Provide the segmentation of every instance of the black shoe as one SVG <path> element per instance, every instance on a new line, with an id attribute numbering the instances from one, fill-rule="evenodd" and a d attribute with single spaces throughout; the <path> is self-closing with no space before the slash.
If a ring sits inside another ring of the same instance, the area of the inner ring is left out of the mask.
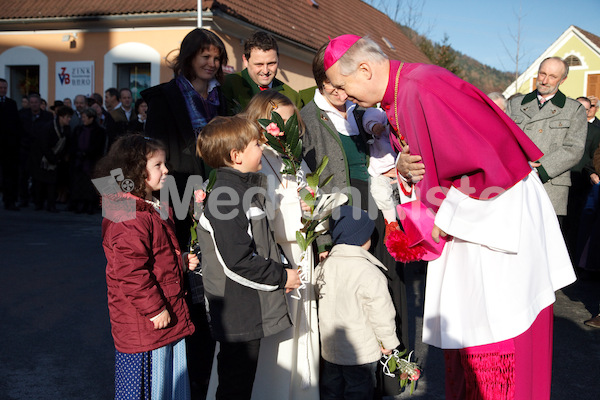
<path id="1" fill-rule="evenodd" d="M 20 211 L 20 208 L 13 204 L 11 205 L 5 205 L 5 210 L 12 211 Z"/>
<path id="2" fill-rule="evenodd" d="M 57 213 L 60 211 L 55 207 L 48 207 L 47 210 L 48 212 L 53 213 Z"/>
<path id="3" fill-rule="evenodd" d="M 18 207 L 20 208 L 24 208 L 28 207 L 28 202 L 26 201 L 21 201 L 20 203 L 19 201 Z"/>

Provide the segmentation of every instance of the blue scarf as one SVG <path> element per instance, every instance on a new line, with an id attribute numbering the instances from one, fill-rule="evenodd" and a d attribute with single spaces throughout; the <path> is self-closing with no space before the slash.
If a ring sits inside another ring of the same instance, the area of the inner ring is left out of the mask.
<path id="1" fill-rule="evenodd" d="M 206 100 L 196 92 L 189 80 L 182 75 L 180 75 L 176 78 L 176 82 L 184 97 L 188 112 L 196 138 L 205 125 L 217 115 L 218 107 L 220 105 L 218 91 L 216 89 L 219 85 L 216 79 L 212 79 L 208 84 L 208 96 Z"/>

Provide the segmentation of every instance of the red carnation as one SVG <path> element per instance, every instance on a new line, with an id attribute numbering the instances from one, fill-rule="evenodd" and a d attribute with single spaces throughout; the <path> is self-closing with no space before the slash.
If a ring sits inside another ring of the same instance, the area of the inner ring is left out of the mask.
<path id="1" fill-rule="evenodd" d="M 408 237 L 402 230 L 391 230 L 385 243 L 389 253 L 393 256 L 396 261 L 406 263 L 421 260 L 426 253 L 426 251 L 420 244 L 413 247 L 409 247 Z"/>

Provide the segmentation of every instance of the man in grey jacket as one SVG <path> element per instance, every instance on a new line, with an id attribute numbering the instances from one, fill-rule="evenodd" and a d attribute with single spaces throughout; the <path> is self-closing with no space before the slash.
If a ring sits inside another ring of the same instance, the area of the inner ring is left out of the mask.
<path id="1" fill-rule="evenodd" d="M 567 213 L 568 194 L 571 183 L 570 174 L 570 169 L 578 163 L 582 156 L 587 132 L 586 110 L 580 103 L 567 97 L 559 90 L 559 86 L 566 80 L 568 73 L 568 64 L 558 57 L 551 57 L 543 60 L 539 67 L 535 90 L 527 95 L 516 96 L 509 100 L 507 107 L 507 113 L 541 150 L 545 155 L 531 165 L 537 170 L 561 223 L 563 218 Z"/>

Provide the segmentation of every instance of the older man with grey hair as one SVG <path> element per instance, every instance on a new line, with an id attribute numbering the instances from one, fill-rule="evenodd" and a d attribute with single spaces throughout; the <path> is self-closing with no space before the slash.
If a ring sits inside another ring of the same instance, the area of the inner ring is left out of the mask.
<path id="1" fill-rule="evenodd" d="M 492 92 L 488 94 L 488 96 L 502 111 L 506 112 L 506 99 L 502 93 L 498 92 Z"/>
<path id="2" fill-rule="evenodd" d="M 568 196 L 571 183 L 570 170 L 582 159 L 587 131 L 586 108 L 580 103 L 567 97 L 559 90 L 559 86 L 567 79 L 569 68 L 568 64 L 559 57 L 549 57 L 542 61 L 539 67 L 536 83 L 536 90 L 523 96 L 516 96 L 509 100 L 507 107 L 507 113 L 515 122 L 543 152 L 544 156 L 531 165 L 537 170 L 561 223 L 567 213 Z"/>
<path id="3" fill-rule="evenodd" d="M 541 182 L 529 163 L 543 158 L 543 154 L 526 134 L 481 91 L 442 68 L 436 66 L 389 60 L 372 40 L 352 35 L 343 35 L 330 41 L 324 54 L 324 64 L 327 77 L 342 99 L 348 98 L 362 106 L 368 107 L 380 102 L 402 146 L 401 156 L 410 150 L 425 168 L 415 192 L 423 204 L 436 212 L 430 236 L 437 242 L 446 233 L 447 242 L 440 257 L 430 262 L 428 267 L 423 319 L 423 342 L 444 349 L 447 398 L 480 398 L 482 393 L 493 393 L 505 398 L 549 400 L 551 387 L 553 303 L 555 291 L 573 282 L 575 277 L 553 207 Z M 414 171 L 420 167 L 414 165 L 404 177 L 414 181 Z"/>
<path id="4" fill-rule="evenodd" d="M 86 96 L 82 94 L 79 94 L 75 96 L 73 105 L 75 106 L 73 117 L 71 118 L 70 123 L 71 132 L 73 132 L 77 126 L 84 124 L 81 119 L 81 113 L 85 110 L 86 106 Z"/>

